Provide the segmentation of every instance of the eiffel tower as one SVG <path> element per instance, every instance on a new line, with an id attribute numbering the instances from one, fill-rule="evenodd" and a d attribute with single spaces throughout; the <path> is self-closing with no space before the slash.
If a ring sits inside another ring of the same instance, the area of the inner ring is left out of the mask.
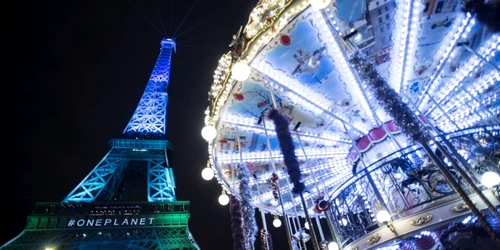
<path id="1" fill-rule="evenodd" d="M 145 90 L 137 107 L 121 137 L 109 140 L 110 150 L 91 172 L 83 180 L 62 202 L 44 203 L 37 203 L 28 218 L 24 231 L 1 247 L 1 249 L 43 250 L 80 249 L 131 249 L 136 250 L 153 249 L 157 250 L 190 249 L 199 249 L 188 228 L 189 210 L 189 201 L 176 201 L 175 184 L 173 172 L 168 163 L 167 150 L 171 149 L 169 142 L 164 138 L 166 134 L 166 110 L 168 99 L 167 89 L 169 81 L 172 50 L 175 50 L 176 44 L 173 39 L 162 39 L 160 53 Z"/>

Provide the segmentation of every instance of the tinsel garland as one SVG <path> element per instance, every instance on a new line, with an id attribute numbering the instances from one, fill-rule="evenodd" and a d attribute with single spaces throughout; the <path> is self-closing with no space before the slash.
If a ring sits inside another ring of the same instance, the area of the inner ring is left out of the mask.
<path id="1" fill-rule="evenodd" d="M 279 113 L 279 111 L 275 109 L 271 109 L 268 116 L 274 122 L 275 128 L 279 142 L 280 147 L 284 158 L 284 162 L 287 168 L 287 171 L 293 184 L 292 193 L 297 194 L 303 193 L 305 189 L 305 185 L 300 181 L 302 175 L 299 167 L 300 165 L 295 154 L 295 148 L 289 129 L 289 123 L 287 119 Z"/>
<path id="2" fill-rule="evenodd" d="M 401 128 L 402 131 L 414 141 L 419 143 L 423 143 L 428 141 L 430 137 L 423 127 L 417 117 L 408 106 L 407 104 L 403 102 L 397 92 L 381 77 L 373 63 L 369 60 L 365 58 L 358 52 L 350 59 L 350 63 L 354 66 L 361 78 L 366 81 L 368 87 L 375 96 L 379 103 L 388 114 L 393 117 L 396 125 Z"/>
<path id="3" fill-rule="evenodd" d="M 230 196 L 230 204 L 231 224 L 233 240 L 233 244 L 234 250 L 245 250 L 245 239 L 243 230 L 242 225 L 242 211 L 240 203 L 240 201 L 236 198 L 234 196 Z"/>
<path id="4" fill-rule="evenodd" d="M 273 250 L 272 243 L 272 241 L 270 233 L 265 230 L 266 229 L 261 229 L 260 235 L 261 245 L 261 249 L 264 250 Z"/>
<path id="5" fill-rule="evenodd" d="M 251 200 L 252 196 L 251 193 L 251 189 L 249 185 L 249 175 L 248 171 L 245 166 L 241 166 L 238 171 L 239 187 L 241 199 L 241 205 L 243 216 L 243 229 L 247 240 L 249 244 L 253 245 L 256 239 L 256 235 L 258 232 L 258 227 L 255 218 L 255 209 L 251 204 Z"/>
<path id="6" fill-rule="evenodd" d="M 494 33 L 500 32 L 500 0 L 466 0 L 463 7 L 462 7 L 461 11 L 465 13 L 470 13 L 474 17 L 475 17 L 478 22 L 486 26 L 487 29 Z"/>
<path id="7" fill-rule="evenodd" d="M 270 179 L 271 188 L 273 197 L 277 201 L 279 200 L 278 191 L 278 185 L 277 183 L 279 178 L 277 174 L 276 173 L 272 173 L 272 175 Z"/>

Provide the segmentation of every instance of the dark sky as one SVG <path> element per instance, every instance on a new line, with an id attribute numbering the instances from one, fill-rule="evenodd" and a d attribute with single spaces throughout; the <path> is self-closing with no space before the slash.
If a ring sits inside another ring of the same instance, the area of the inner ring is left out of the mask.
<path id="1" fill-rule="evenodd" d="M 3 130 L 8 139 L 4 146 L 1 180 L 2 214 L 2 225 L 7 231 L 1 234 L 0 243 L 4 242 L 21 232 L 34 202 L 59 202 L 95 167 L 108 151 L 108 140 L 120 136 L 134 111 L 145 87 L 159 52 L 161 33 L 177 31 L 178 48 L 172 59 L 172 71 L 169 89 L 168 120 L 168 138 L 173 144 L 174 149 L 171 163 L 177 180 L 177 199 L 191 201 L 190 229 L 202 249 L 232 249 L 229 209 L 218 204 L 217 198 L 221 190 L 215 180 L 208 182 L 201 178 L 200 173 L 207 160 L 207 145 L 200 135 L 207 103 L 206 98 L 219 57 L 229 50 L 228 45 L 240 26 L 246 24 L 250 12 L 258 0 L 131 0 L 78 0 L 80 1 L 16 1 L 19 6 L 4 7 L 3 52 L 5 77 L 2 85 L 8 88 L 3 92 L 8 102 L 4 109 Z M 280 233 L 272 231 L 275 249 L 283 249 L 278 242 L 286 243 L 282 227 Z"/>

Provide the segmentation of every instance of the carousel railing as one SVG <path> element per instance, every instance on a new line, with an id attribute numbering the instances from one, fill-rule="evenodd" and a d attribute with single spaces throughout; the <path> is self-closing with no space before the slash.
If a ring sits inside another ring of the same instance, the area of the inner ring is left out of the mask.
<path id="1" fill-rule="evenodd" d="M 330 201 L 331 205 L 326 213 L 331 219 L 339 245 L 345 246 L 384 225 L 376 220 L 377 212 L 384 210 L 390 213 L 392 221 L 407 217 L 423 209 L 445 202 L 460 198 L 441 172 L 429 158 L 423 148 L 416 146 L 411 146 L 392 153 L 366 167 L 354 175 L 332 193 Z M 452 156 L 458 159 L 463 170 L 472 177 L 476 185 L 481 187 L 479 175 L 487 171 L 499 172 L 500 148 L 500 125 L 471 128 L 439 135 L 433 139 L 444 142 Z M 446 159 L 442 157 L 441 159 L 448 167 L 454 178 L 468 194 L 473 193 L 471 189 Z"/>

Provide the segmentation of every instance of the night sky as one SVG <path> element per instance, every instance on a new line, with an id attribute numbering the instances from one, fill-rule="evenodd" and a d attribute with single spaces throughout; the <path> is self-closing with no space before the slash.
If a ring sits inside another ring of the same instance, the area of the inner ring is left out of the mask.
<path id="1" fill-rule="evenodd" d="M 9 139 L 4 144 L 1 180 L 2 214 L 2 226 L 5 230 L 0 240 L 2 244 L 21 232 L 35 202 L 59 202 L 96 166 L 109 150 L 108 141 L 121 135 L 140 99 L 158 56 L 161 38 L 176 31 L 177 52 L 173 55 L 168 108 L 168 138 L 174 149 L 170 162 L 176 176 L 178 200 L 191 200 L 190 229 L 201 249 L 233 249 L 228 206 L 220 206 L 217 200 L 221 189 L 215 180 L 208 182 L 203 180 L 200 174 L 207 161 L 207 144 L 201 136 L 208 91 L 213 79 L 213 73 L 222 54 L 229 50 L 228 45 L 240 26 L 246 24 L 250 12 L 258 0 L 117 0 L 113 1 L 99 0 L 61 1 L 17 2 L 18 6 L 4 8 L 4 28 L 2 32 L 7 42 L 3 47 L 4 71 L 8 77 L 3 79 L 4 95 L 8 103 L 4 108 L 3 133 Z M 275 249 L 285 249 L 286 243 L 283 226 L 279 232 L 271 231 Z"/>

